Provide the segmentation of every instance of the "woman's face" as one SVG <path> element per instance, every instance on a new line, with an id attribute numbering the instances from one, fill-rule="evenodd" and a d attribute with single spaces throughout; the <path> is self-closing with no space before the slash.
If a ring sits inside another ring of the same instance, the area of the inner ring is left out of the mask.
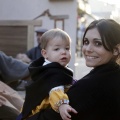
<path id="1" fill-rule="evenodd" d="M 95 67 L 108 63 L 113 57 L 113 56 L 112 52 L 106 50 L 103 45 L 102 42 L 101 37 L 97 29 L 98 28 L 95 28 L 88 30 L 84 38 L 83 43 L 84 43 L 83 46 L 82 51 L 84 55 L 86 61 L 86 65 L 89 67 Z"/>

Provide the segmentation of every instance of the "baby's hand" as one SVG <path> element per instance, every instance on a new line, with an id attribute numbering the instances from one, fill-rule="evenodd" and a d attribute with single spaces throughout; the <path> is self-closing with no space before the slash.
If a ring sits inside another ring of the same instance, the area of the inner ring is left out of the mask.
<path id="1" fill-rule="evenodd" d="M 71 120 L 71 115 L 68 113 L 72 112 L 76 114 L 77 114 L 77 111 L 69 105 L 67 104 L 63 104 L 59 106 L 59 111 L 61 116 L 63 120 Z"/>

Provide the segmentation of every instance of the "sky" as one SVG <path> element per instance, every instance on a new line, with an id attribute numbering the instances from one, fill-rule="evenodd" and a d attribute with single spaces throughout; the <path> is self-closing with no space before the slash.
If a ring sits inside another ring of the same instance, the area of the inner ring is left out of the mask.
<path id="1" fill-rule="evenodd" d="M 100 0 L 111 4 L 113 4 L 120 5 L 120 0 Z"/>

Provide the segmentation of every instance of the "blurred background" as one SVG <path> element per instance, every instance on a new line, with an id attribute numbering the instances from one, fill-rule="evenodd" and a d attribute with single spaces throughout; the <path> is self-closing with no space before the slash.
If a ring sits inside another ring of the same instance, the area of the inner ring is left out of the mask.
<path id="1" fill-rule="evenodd" d="M 82 37 L 86 28 L 89 24 L 91 22 L 96 19 L 105 18 L 109 19 L 110 18 L 116 20 L 119 24 L 120 22 L 120 1 L 118 0 L 0 0 L 0 50 L 4 52 L 8 55 L 15 57 L 19 53 L 24 53 L 28 50 L 37 45 L 36 39 L 36 35 L 35 31 L 41 28 L 50 29 L 55 28 L 59 28 L 65 30 L 70 36 L 72 40 L 71 46 L 72 48 L 72 58 L 69 65 L 75 72 L 75 77 L 78 78 L 83 77 L 78 74 L 82 73 L 85 74 L 90 70 L 85 68 L 84 63 L 84 62 L 81 50 L 81 43 Z"/>

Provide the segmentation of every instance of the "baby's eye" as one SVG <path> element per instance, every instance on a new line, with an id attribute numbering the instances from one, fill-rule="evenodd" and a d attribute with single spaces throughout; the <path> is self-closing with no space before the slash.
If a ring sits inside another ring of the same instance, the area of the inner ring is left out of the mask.
<path id="1" fill-rule="evenodd" d="M 56 51 L 60 49 L 58 48 L 53 49 Z"/>
<path id="2" fill-rule="evenodd" d="M 66 50 L 70 50 L 70 47 L 66 47 Z"/>

